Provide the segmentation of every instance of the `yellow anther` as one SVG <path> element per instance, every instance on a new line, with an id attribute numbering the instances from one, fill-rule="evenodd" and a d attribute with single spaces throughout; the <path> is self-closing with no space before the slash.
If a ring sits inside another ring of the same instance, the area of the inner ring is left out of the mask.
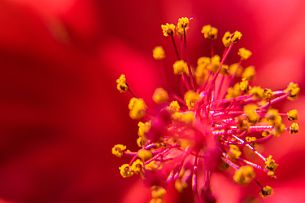
<path id="1" fill-rule="evenodd" d="M 230 75 L 234 76 L 239 77 L 242 75 L 243 71 L 243 69 L 240 64 L 236 63 L 229 66 L 229 71 L 228 71 Z"/>
<path id="2" fill-rule="evenodd" d="M 276 137 L 283 133 L 286 129 L 286 126 L 282 123 L 278 124 L 275 124 L 274 132 L 273 132 Z"/>
<path id="3" fill-rule="evenodd" d="M 232 34 L 231 38 L 231 42 L 234 43 L 235 43 L 241 39 L 242 35 L 242 33 L 238 31 L 236 31 Z"/>
<path id="4" fill-rule="evenodd" d="M 123 178 L 131 177 L 133 174 L 133 170 L 132 172 L 131 168 L 129 164 L 124 164 L 120 166 L 119 169 L 120 173 Z"/>
<path id="5" fill-rule="evenodd" d="M 134 97 L 130 99 L 128 107 L 130 111 L 129 114 L 132 119 L 140 119 L 145 116 L 146 111 L 147 107 L 143 99 L 140 98 L 136 98 Z"/>
<path id="6" fill-rule="evenodd" d="M 256 111 L 258 107 L 256 106 L 258 105 L 252 104 L 248 104 L 244 106 L 244 112 L 248 118 L 250 122 L 254 123 L 258 122 L 258 121 L 260 118 L 257 112 Z"/>
<path id="7" fill-rule="evenodd" d="M 195 118 L 194 112 L 192 111 L 188 111 L 184 112 L 175 112 L 172 116 L 173 119 L 177 121 L 184 122 L 182 123 L 190 124 L 194 122 Z"/>
<path id="8" fill-rule="evenodd" d="M 122 93 L 127 91 L 128 89 L 128 84 L 127 86 L 126 78 L 124 74 L 123 75 L 122 73 L 116 81 L 117 85 L 117 90 Z"/>
<path id="9" fill-rule="evenodd" d="M 270 155 L 266 158 L 265 163 L 265 167 L 268 171 L 268 175 L 270 176 L 274 176 L 274 173 L 278 166 L 278 165 L 272 157 L 272 155 Z"/>
<path id="10" fill-rule="evenodd" d="M 184 96 L 184 99 L 187 106 L 189 110 L 193 109 L 195 107 L 196 103 L 200 98 L 200 95 L 197 93 L 191 90 L 190 90 L 186 92 Z"/>
<path id="11" fill-rule="evenodd" d="M 162 168 L 161 162 L 153 161 L 149 162 L 149 163 L 145 165 L 145 169 L 148 170 L 152 171 L 156 171 Z"/>
<path id="12" fill-rule="evenodd" d="M 240 87 L 239 83 L 237 83 L 232 87 L 228 88 L 227 92 L 226 99 L 236 98 L 237 97 L 241 94 Z"/>
<path id="13" fill-rule="evenodd" d="M 289 130 L 290 134 L 294 134 L 299 132 L 299 125 L 296 123 L 292 123 L 289 128 Z"/>
<path id="14" fill-rule="evenodd" d="M 248 142 L 252 142 L 256 141 L 256 137 L 248 137 L 248 136 L 244 139 Z"/>
<path id="15" fill-rule="evenodd" d="M 153 58 L 156 60 L 160 60 L 164 59 L 166 55 L 165 56 L 165 52 L 162 46 L 156 46 L 153 50 Z"/>
<path id="16" fill-rule="evenodd" d="M 159 186 L 152 186 L 151 189 L 151 195 L 153 199 L 158 198 L 163 198 L 166 193 L 166 191 L 163 187 Z"/>
<path id="17" fill-rule="evenodd" d="M 243 184 L 247 184 L 251 182 L 255 177 L 255 173 L 253 167 L 248 165 L 244 165 L 246 166 L 241 166 L 240 168 L 236 170 L 234 176 L 233 175 L 233 179 L 236 183 Z"/>
<path id="18" fill-rule="evenodd" d="M 137 142 L 136 140 L 138 146 L 141 147 L 142 147 L 146 144 L 147 140 L 145 137 L 138 136 L 140 137 L 137 138 Z"/>
<path id="19" fill-rule="evenodd" d="M 249 84 L 248 80 L 243 79 L 239 84 L 240 90 L 246 92 L 249 90 Z"/>
<path id="20" fill-rule="evenodd" d="M 177 179 L 175 182 L 175 188 L 178 192 L 182 192 L 186 187 L 187 189 L 188 184 L 184 181 L 180 180 L 182 179 Z"/>
<path id="21" fill-rule="evenodd" d="M 241 60 L 247 60 L 252 54 L 253 53 L 249 50 L 244 48 L 240 48 L 238 52 L 238 54 L 241 58 Z"/>
<path id="22" fill-rule="evenodd" d="M 262 197 L 266 197 L 272 195 L 273 191 L 272 187 L 268 186 L 264 186 L 261 191 L 260 194 Z"/>
<path id="23" fill-rule="evenodd" d="M 290 82 L 288 86 L 285 90 L 286 93 L 288 93 L 288 99 L 293 100 L 294 98 L 295 100 L 298 95 L 300 91 L 300 89 L 297 83 Z"/>
<path id="24" fill-rule="evenodd" d="M 254 78 L 255 74 L 255 70 L 254 66 L 250 66 L 246 68 L 245 68 L 244 72 L 242 74 L 242 78 L 244 78 L 248 80 L 252 80 Z"/>
<path id="25" fill-rule="evenodd" d="M 280 126 L 282 123 L 282 119 L 277 109 L 269 109 L 266 114 L 265 117 L 270 124 L 276 126 Z"/>
<path id="26" fill-rule="evenodd" d="M 298 111 L 296 109 L 292 109 L 294 110 L 291 110 L 287 112 L 288 120 L 293 121 L 298 119 Z"/>
<path id="27" fill-rule="evenodd" d="M 256 86 L 252 87 L 249 91 L 249 94 L 253 95 L 255 98 L 263 98 L 264 94 L 264 89 L 262 89 L 262 88 L 258 86 Z"/>
<path id="28" fill-rule="evenodd" d="M 221 66 L 221 68 L 220 73 L 226 75 L 229 73 L 229 66 L 224 64 Z"/>
<path id="29" fill-rule="evenodd" d="M 265 88 L 264 90 L 263 97 L 264 99 L 269 100 L 273 97 L 273 91 L 271 89 Z"/>
<path id="30" fill-rule="evenodd" d="M 165 37 L 172 36 L 174 35 L 175 31 L 175 26 L 176 25 L 167 23 L 162 25 L 161 26 L 161 27 L 163 34 Z"/>
<path id="31" fill-rule="evenodd" d="M 184 73 L 188 75 L 189 74 L 188 67 L 187 63 L 186 62 L 182 60 L 177 60 L 179 61 L 176 61 L 173 65 L 174 74 L 182 74 Z"/>
<path id="32" fill-rule="evenodd" d="M 154 198 L 150 200 L 149 203 L 164 203 L 164 200 L 161 198 Z"/>
<path id="33" fill-rule="evenodd" d="M 231 33 L 229 32 L 225 32 L 224 37 L 223 35 L 222 41 L 225 47 L 227 47 L 231 45 Z"/>
<path id="34" fill-rule="evenodd" d="M 163 103 L 168 101 L 169 97 L 167 91 L 162 88 L 159 88 L 155 89 L 155 90 L 153 94 L 153 97 L 152 98 L 154 102 L 158 104 Z"/>
<path id="35" fill-rule="evenodd" d="M 263 131 L 262 133 L 262 137 L 265 137 L 270 135 L 271 133 L 268 131 Z"/>
<path id="36" fill-rule="evenodd" d="M 176 32 L 180 35 L 184 35 L 186 32 L 189 26 L 189 22 L 190 22 L 188 18 L 186 17 L 182 17 L 178 19 L 178 22 L 176 28 Z"/>
<path id="37" fill-rule="evenodd" d="M 203 65 L 199 65 L 199 67 L 198 65 L 195 71 L 195 75 L 196 83 L 199 85 L 205 84 L 203 83 L 207 80 L 208 76 L 209 72 L 208 74 L 207 66 Z"/>
<path id="38" fill-rule="evenodd" d="M 198 85 L 202 85 L 206 80 L 208 75 L 208 65 L 209 67 L 211 63 L 211 59 L 208 57 L 199 57 L 197 61 L 197 67 L 195 73 L 195 78 Z"/>
<path id="39" fill-rule="evenodd" d="M 217 28 L 213 27 L 210 25 L 206 25 L 202 27 L 201 32 L 203 34 L 204 38 L 213 40 L 217 38 L 218 30 Z"/>
<path id="40" fill-rule="evenodd" d="M 237 125 L 238 129 L 245 131 L 249 130 L 250 124 L 248 120 L 243 118 L 244 117 L 238 117 L 237 119 L 238 123 Z"/>
<path id="41" fill-rule="evenodd" d="M 116 144 L 112 149 L 112 154 L 120 158 L 121 157 L 123 156 L 125 149 L 126 151 L 126 146 L 121 144 Z"/>
<path id="42" fill-rule="evenodd" d="M 138 136 L 143 137 L 145 136 L 148 131 L 149 133 L 149 131 L 151 127 L 151 122 L 149 121 L 147 122 L 139 122 L 138 125 Z"/>
<path id="43" fill-rule="evenodd" d="M 145 161 L 150 159 L 150 157 L 151 159 L 153 155 L 151 151 L 149 150 L 144 149 L 140 149 L 137 154 L 139 158 Z"/>
<path id="44" fill-rule="evenodd" d="M 176 101 L 172 101 L 169 106 L 169 111 L 173 113 L 176 112 L 178 112 L 180 110 L 180 106 L 178 102 Z"/>
<path id="45" fill-rule="evenodd" d="M 235 43 L 241 39 L 242 35 L 242 33 L 238 31 L 233 32 L 235 33 L 226 32 L 223 37 L 222 40 L 223 43 L 225 47 L 229 47 L 231 44 Z"/>
<path id="46" fill-rule="evenodd" d="M 138 174 L 142 172 L 144 164 L 143 163 L 140 159 L 138 159 L 134 161 L 131 166 L 131 171 L 136 174 Z"/>
<path id="47" fill-rule="evenodd" d="M 219 55 L 215 55 L 211 58 L 211 62 L 207 67 L 207 68 L 209 71 L 216 72 L 218 69 L 220 65 L 220 61 L 221 59 Z"/>
<path id="48" fill-rule="evenodd" d="M 236 145 L 231 144 L 230 146 L 229 144 L 230 149 L 229 147 L 229 156 L 233 159 L 237 159 L 241 156 L 241 152 L 238 146 Z"/>
<path id="49" fill-rule="evenodd" d="M 198 57 L 197 64 L 198 65 L 206 65 L 206 66 L 211 63 L 211 59 L 208 57 L 200 57 L 199 59 Z"/>

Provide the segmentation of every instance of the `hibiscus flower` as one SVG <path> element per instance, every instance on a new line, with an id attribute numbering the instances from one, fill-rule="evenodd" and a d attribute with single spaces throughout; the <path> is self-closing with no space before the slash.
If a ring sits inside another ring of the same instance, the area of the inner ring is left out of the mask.
<path id="1" fill-rule="evenodd" d="M 230 29 L 237 29 L 242 31 L 246 37 L 240 42 L 254 52 L 250 62 L 256 65 L 259 77 L 257 83 L 277 89 L 289 81 L 293 80 L 303 86 L 304 82 L 301 74 L 304 52 L 302 44 L 304 40 L 302 1 L 285 1 L 260 4 L 256 1 L 240 2 L 215 1 L 211 2 L 191 1 L 120 1 L 116 3 L 109 1 L 74 0 L 56 1 L 6 0 L 1 2 L 0 22 L 1 116 L 1 138 L 0 197 L 7 202 L 142 202 L 149 198 L 141 184 L 131 186 L 137 180 L 122 181 L 117 172 L 117 163 L 110 153 L 112 145 L 119 142 L 132 146 L 137 129 L 135 123 L 128 118 L 127 99 L 116 93 L 114 82 L 119 73 L 126 72 L 130 84 L 138 94 L 149 100 L 155 87 L 162 85 L 159 79 L 160 69 L 151 58 L 151 49 L 160 42 L 167 44 L 161 37 L 159 27 L 161 23 L 172 21 L 181 16 L 193 16 L 199 26 L 208 23 L 213 24 L 223 31 Z M 279 180 L 273 184 L 275 191 L 274 195 L 265 201 L 275 201 L 287 198 L 295 202 L 302 202 L 303 166 L 298 164 L 303 154 L 304 138 L 283 136 L 273 145 L 268 146 L 280 165 L 278 172 Z M 255 194 L 255 190 L 249 191 L 241 190 L 222 175 L 215 178 L 221 192 L 219 200 L 237 202 L 242 194 Z M 295 108 L 302 110 L 302 96 L 295 104 Z M 203 49 L 200 44 L 188 46 Z M 180 201 L 189 202 L 188 195 Z M 189 42 L 199 42 L 190 36 Z M 287 163 L 295 166 L 282 168 Z M 273 78 L 269 78 L 271 74 L 278 74 Z M 241 16 L 248 16 L 247 20 Z"/>

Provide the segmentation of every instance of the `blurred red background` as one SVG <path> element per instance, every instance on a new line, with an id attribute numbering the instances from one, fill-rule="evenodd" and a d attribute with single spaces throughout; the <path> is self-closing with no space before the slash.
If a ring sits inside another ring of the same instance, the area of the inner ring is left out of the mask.
<path id="1" fill-rule="evenodd" d="M 122 162 L 111 155 L 111 147 L 117 143 L 125 143 L 131 146 L 136 137 L 136 124 L 128 119 L 127 104 L 128 98 L 115 90 L 115 79 L 121 72 L 125 72 L 133 89 L 140 95 L 148 100 L 153 89 L 159 84 L 157 67 L 151 58 L 151 50 L 155 45 L 169 43 L 161 37 L 160 24 L 166 22 L 175 22 L 178 17 L 183 16 L 194 17 L 193 29 L 199 31 L 202 25 L 210 23 L 219 28 L 222 33 L 227 30 L 240 30 L 245 34 L 241 44 L 254 52 L 250 62 L 257 67 L 257 76 L 256 83 L 273 88 L 284 88 L 289 81 L 296 81 L 304 90 L 305 50 L 305 2 L 301 0 L 266 1 L 242 0 L 227 1 L 223 0 L 210 1 L 195 0 L 115 1 L 93 0 L 0 0 L 0 7 L 0 202 L 33 203 L 145 202 L 139 192 L 146 191 L 140 186 L 134 186 L 135 179 L 123 180 L 116 169 Z M 302 130 L 297 136 L 285 135 L 265 146 L 266 151 L 273 154 L 280 164 L 278 181 L 272 181 L 276 192 L 273 196 L 263 202 L 304 202 L 305 169 L 303 161 L 305 157 L 305 139 Z M 215 186 L 220 192 L 220 202 L 240 202 L 243 197 L 255 195 L 257 191 L 245 188 L 235 187 L 229 178 L 219 177 L 215 179 Z M 283 103 L 283 109 L 298 108 L 300 112 L 300 125 L 304 127 L 304 94 L 300 95 L 299 101 Z M 200 35 L 190 34 L 190 51 L 195 57 L 204 47 Z"/>

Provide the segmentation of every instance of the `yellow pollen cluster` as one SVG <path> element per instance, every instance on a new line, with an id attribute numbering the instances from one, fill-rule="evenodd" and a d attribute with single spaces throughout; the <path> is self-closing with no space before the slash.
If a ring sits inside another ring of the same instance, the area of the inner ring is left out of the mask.
<path id="1" fill-rule="evenodd" d="M 132 176 L 133 174 L 133 173 L 129 164 L 124 164 L 120 166 L 119 169 L 120 173 L 123 178 L 127 178 Z"/>
<path id="2" fill-rule="evenodd" d="M 248 142 L 255 142 L 256 141 L 256 137 L 248 137 L 248 136 L 244 139 Z"/>
<path id="3" fill-rule="evenodd" d="M 242 78 L 246 79 L 247 80 L 252 80 L 254 78 L 255 74 L 255 68 L 252 66 L 248 66 L 250 67 L 245 68 L 244 72 L 242 74 Z"/>
<path id="4" fill-rule="evenodd" d="M 115 145 L 112 149 L 112 154 L 120 158 L 121 157 L 123 156 L 125 149 L 126 151 L 126 146 L 121 144 L 119 144 Z"/>
<path id="5" fill-rule="evenodd" d="M 187 106 L 189 110 L 193 109 L 195 106 L 196 102 L 200 99 L 200 95 L 197 93 L 191 90 L 189 92 L 188 90 L 185 94 L 184 99 Z"/>
<path id="6" fill-rule="evenodd" d="M 151 127 L 151 122 L 146 122 L 144 123 L 140 121 L 138 124 L 138 136 L 145 136 L 148 131 L 149 133 L 149 131 Z"/>
<path id="7" fill-rule="evenodd" d="M 201 32 L 203 34 L 204 38 L 214 40 L 217 38 L 218 30 L 217 28 L 213 27 L 210 25 L 206 25 L 202 27 Z"/>
<path id="8" fill-rule="evenodd" d="M 173 24 L 166 23 L 166 24 L 161 25 L 161 27 L 163 34 L 165 37 L 172 36 L 173 36 L 175 32 L 175 27 L 177 27 Z"/>
<path id="9" fill-rule="evenodd" d="M 122 93 L 127 91 L 128 90 L 128 86 L 126 82 L 126 78 L 124 74 L 121 74 L 117 80 L 116 79 L 117 86 L 117 90 Z"/>
<path id="10" fill-rule="evenodd" d="M 176 28 L 176 32 L 180 35 L 184 35 L 188 28 L 189 24 L 189 19 L 186 17 L 182 17 L 178 19 L 178 22 Z"/>
<path id="11" fill-rule="evenodd" d="M 147 164 L 145 164 L 145 169 L 151 171 L 156 171 L 161 169 L 162 167 L 162 166 L 161 162 L 157 161 L 152 161 Z"/>
<path id="12" fill-rule="evenodd" d="M 179 60 L 177 61 L 173 64 L 174 75 L 175 74 L 183 74 L 183 73 L 188 75 L 189 74 L 188 67 L 187 63 L 183 60 Z"/>
<path id="13" fill-rule="evenodd" d="M 144 161 L 150 159 L 152 156 L 152 152 L 149 150 L 144 149 L 140 149 L 138 152 L 138 157 Z"/>
<path id="14" fill-rule="evenodd" d="M 220 66 L 220 56 L 218 55 L 214 55 L 211 59 L 211 61 L 209 65 L 208 64 L 207 69 L 213 72 L 216 72 L 217 71 L 219 66 Z"/>
<path id="15" fill-rule="evenodd" d="M 237 159 L 241 156 L 241 152 L 239 148 L 237 147 L 239 146 L 233 145 L 229 145 L 230 149 L 229 147 L 229 156 L 233 159 Z"/>
<path id="16" fill-rule="evenodd" d="M 166 56 L 165 52 L 162 46 L 156 46 L 153 50 L 153 58 L 156 60 L 161 60 L 165 58 Z"/>
<path id="17" fill-rule="evenodd" d="M 244 79 L 241 79 L 243 80 L 239 83 L 239 87 L 241 91 L 243 91 L 247 92 L 249 88 L 249 84 L 248 80 Z"/>
<path id="18" fill-rule="evenodd" d="M 241 39 L 242 35 L 242 33 L 238 31 L 233 32 L 235 33 L 226 32 L 223 37 L 222 40 L 223 43 L 225 47 L 229 47 L 231 44 L 235 43 Z"/>
<path id="19" fill-rule="evenodd" d="M 251 123 L 256 123 L 260 118 L 257 112 L 256 113 L 257 107 L 257 105 L 253 104 L 248 104 L 244 106 L 244 112 Z"/>
<path id="20" fill-rule="evenodd" d="M 211 59 L 208 57 L 200 57 L 197 62 L 197 67 L 195 71 L 195 76 L 196 82 L 198 85 L 202 85 L 206 80 L 208 76 L 209 72 L 208 73 L 208 68 L 207 68 L 210 64 L 211 63 Z"/>
<path id="21" fill-rule="evenodd" d="M 166 191 L 163 187 L 159 186 L 152 186 L 151 189 L 151 198 L 150 203 L 164 203 L 164 200 L 163 199 L 166 193 Z"/>
<path id="22" fill-rule="evenodd" d="M 262 89 L 262 88 L 258 86 L 253 86 L 255 87 L 250 88 L 249 93 L 255 97 L 255 98 L 259 98 L 259 99 L 263 98 L 264 94 L 264 89 Z"/>
<path id="23" fill-rule="evenodd" d="M 273 91 L 271 89 L 265 88 L 264 91 L 263 95 L 263 99 L 270 100 L 273 96 Z"/>
<path id="24" fill-rule="evenodd" d="M 266 197 L 272 195 L 273 190 L 272 187 L 268 186 L 264 186 L 261 191 L 260 194 L 262 197 Z"/>
<path id="25" fill-rule="evenodd" d="M 241 166 L 240 168 L 236 170 L 234 175 L 233 178 L 236 183 L 243 184 L 247 184 L 251 182 L 255 177 L 255 173 L 253 167 L 248 165 L 244 165 L 246 166 Z"/>
<path id="26" fill-rule="evenodd" d="M 130 99 L 128 107 L 130 111 L 129 114 L 132 119 L 140 119 L 145 115 L 147 107 L 143 99 L 140 98 L 136 98 L 134 97 Z"/>
<path id="27" fill-rule="evenodd" d="M 226 99 L 236 98 L 237 97 L 241 94 L 240 86 L 241 85 L 237 83 L 237 85 L 236 83 L 233 87 L 229 87 L 227 91 Z"/>
<path id="28" fill-rule="evenodd" d="M 242 75 L 243 71 L 243 67 L 238 63 L 233 63 L 235 64 L 231 64 L 229 67 L 228 73 L 233 76 L 238 77 L 240 77 Z"/>
<path id="29" fill-rule="evenodd" d="M 180 106 L 178 102 L 176 101 L 172 101 L 169 106 L 169 111 L 173 113 L 176 112 L 178 112 L 180 110 Z"/>
<path id="30" fill-rule="evenodd" d="M 288 95 L 288 99 L 292 100 L 296 99 L 296 98 L 298 95 L 300 91 L 300 89 L 298 85 L 298 84 L 291 82 L 290 82 L 288 86 L 285 90 L 285 91 Z"/>
<path id="31" fill-rule="evenodd" d="M 241 60 L 247 60 L 252 54 L 252 52 L 244 48 L 240 48 L 238 52 L 238 54 L 241 58 Z"/>
<path id="32" fill-rule="evenodd" d="M 177 179 L 175 182 L 175 188 L 178 192 L 182 192 L 186 187 L 187 189 L 188 184 L 180 179 Z"/>
<path id="33" fill-rule="evenodd" d="M 175 112 L 172 116 L 173 119 L 180 122 L 187 124 L 190 124 L 194 122 L 195 118 L 194 112 L 192 111 L 187 111 L 185 112 Z"/>
<path id="34" fill-rule="evenodd" d="M 296 109 L 292 109 L 294 110 L 291 110 L 287 112 L 288 120 L 293 121 L 297 120 L 298 118 L 298 113 Z"/>
<path id="35" fill-rule="evenodd" d="M 269 109 L 266 114 L 265 117 L 266 120 L 270 125 L 274 126 L 274 129 L 272 133 L 275 135 L 273 136 L 278 136 L 283 132 L 284 132 L 286 128 L 282 121 L 282 118 L 279 113 L 278 110 L 274 109 Z"/>
<path id="36" fill-rule="evenodd" d="M 275 170 L 277 169 L 278 165 L 272 157 L 272 155 L 269 155 L 266 159 L 265 163 L 265 167 L 268 171 L 268 175 L 273 177 L 275 174 Z"/>
<path id="37" fill-rule="evenodd" d="M 154 91 L 153 96 L 152 98 L 154 102 L 158 104 L 163 103 L 168 101 L 169 97 L 167 91 L 162 88 L 158 88 Z"/>
<path id="38" fill-rule="evenodd" d="M 146 133 L 148 133 L 151 127 L 151 122 L 149 121 L 144 123 L 140 121 L 138 124 L 138 132 L 137 145 L 140 147 L 144 146 L 147 140 L 146 137 Z"/>
<path id="39" fill-rule="evenodd" d="M 186 170 L 182 169 L 179 174 L 179 176 L 175 182 L 175 188 L 178 192 L 182 192 L 185 188 L 187 188 L 188 185 L 186 181 L 185 182 L 185 177 L 186 177 L 190 174 L 190 170 Z"/>
<path id="40" fill-rule="evenodd" d="M 238 117 L 237 119 L 238 123 L 238 127 L 237 125 L 238 129 L 245 131 L 248 131 L 250 126 L 250 122 L 248 120 L 241 117 Z"/>
<path id="41" fill-rule="evenodd" d="M 228 75 L 229 73 L 229 66 L 224 64 L 221 66 L 221 68 L 220 73 L 224 75 Z"/>
<path id="42" fill-rule="evenodd" d="M 142 172 L 144 165 L 142 161 L 138 159 L 134 161 L 131 166 L 131 171 L 135 174 L 140 174 Z"/>
<path id="43" fill-rule="evenodd" d="M 290 134 L 294 134 L 298 133 L 299 129 L 299 125 L 296 123 L 292 123 L 289 129 Z"/>

